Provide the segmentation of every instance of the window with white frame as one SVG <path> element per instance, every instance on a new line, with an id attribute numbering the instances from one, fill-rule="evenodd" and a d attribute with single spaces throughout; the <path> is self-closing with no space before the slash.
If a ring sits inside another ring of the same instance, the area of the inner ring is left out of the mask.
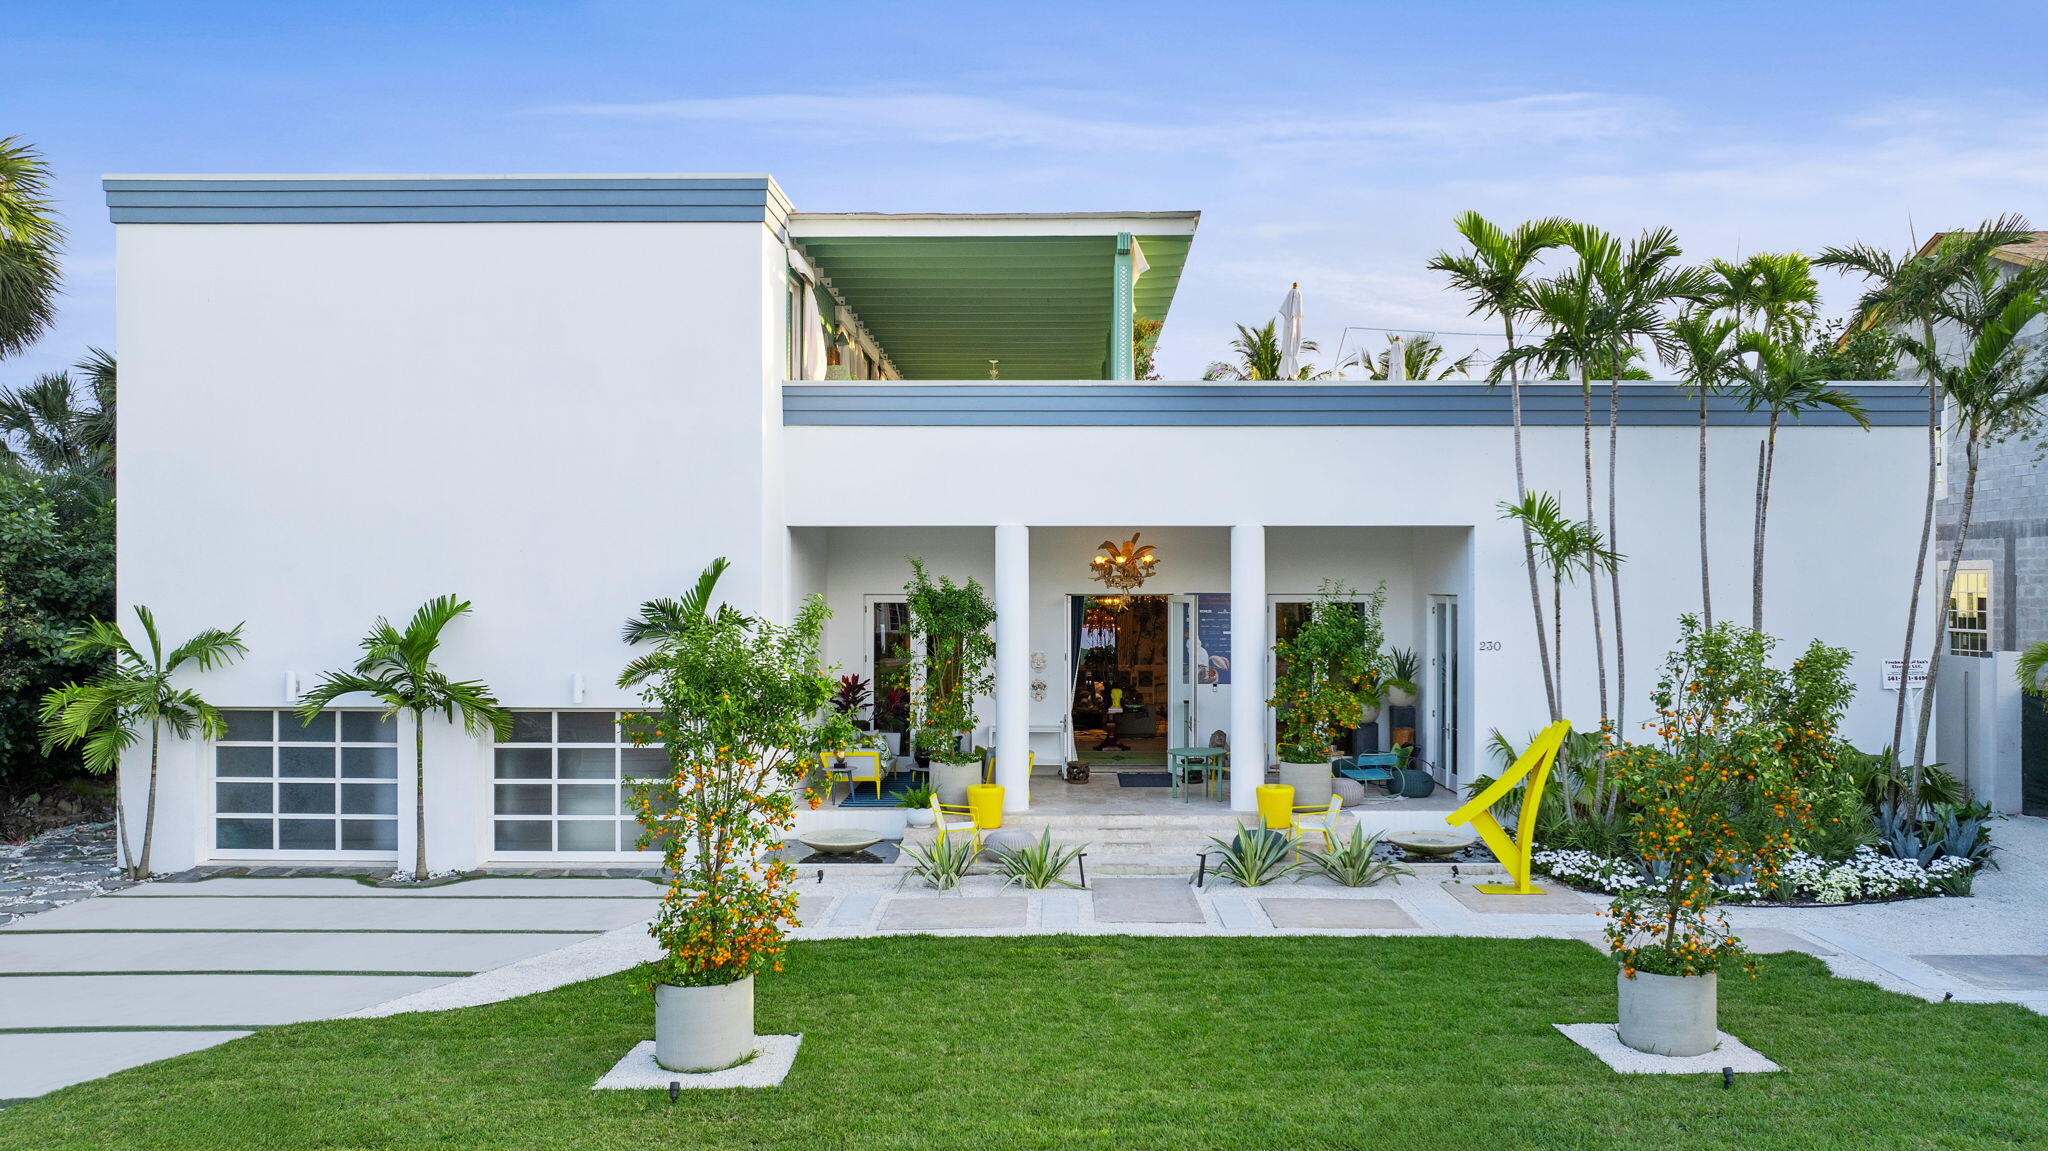
<path id="1" fill-rule="evenodd" d="M 1957 655 L 1988 656 L 1992 649 L 1990 641 L 1991 615 L 1991 572 L 1987 564 L 1963 564 L 1955 570 L 1948 610 L 1948 653 Z"/>
<path id="2" fill-rule="evenodd" d="M 629 852 L 637 850 L 642 826 L 633 813 L 631 781 L 662 778 L 666 773 L 666 751 L 660 746 L 635 746 L 620 725 L 620 714 L 612 711 L 514 711 L 511 735 L 494 749 L 493 845 L 496 852 Z"/>
<path id="3" fill-rule="evenodd" d="M 397 727 L 374 711 L 324 711 L 305 724 L 294 710 L 223 710 L 228 731 L 214 746 L 214 846 L 221 851 L 340 852 L 395 852 L 397 845 L 396 803 Z"/>

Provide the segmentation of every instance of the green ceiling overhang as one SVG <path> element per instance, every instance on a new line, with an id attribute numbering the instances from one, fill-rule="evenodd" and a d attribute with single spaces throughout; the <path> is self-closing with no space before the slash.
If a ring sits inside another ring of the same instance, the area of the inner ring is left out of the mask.
<path id="1" fill-rule="evenodd" d="M 816 269 L 860 319 L 906 379 L 986 379 L 991 359 L 999 361 L 1001 379 L 1102 379 L 1107 377 L 1117 236 L 1113 235 L 804 237 L 797 241 Z M 1192 234 L 1134 235 L 1149 267 L 1135 284 L 1134 316 L 1165 321 L 1192 241 Z"/>

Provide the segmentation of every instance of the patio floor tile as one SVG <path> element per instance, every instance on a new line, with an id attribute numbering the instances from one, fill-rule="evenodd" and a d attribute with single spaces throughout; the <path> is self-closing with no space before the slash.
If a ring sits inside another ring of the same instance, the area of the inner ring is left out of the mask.
<path id="1" fill-rule="evenodd" d="M 1555 884 L 1548 885 L 1542 894 L 1517 895 L 1481 893 L 1474 885 L 1445 881 L 1441 887 L 1469 911 L 1491 914 L 1497 913 L 1529 915 L 1592 915 L 1596 907 L 1578 894 Z"/>
<path id="2" fill-rule="evenodd" d="M 1261 898 L 1260 903 L 1274 926 L 1281 929 L 1413 929 L 1421 926 L 1394 901 L 1384 899 L 1302 898 Z"/>
<path id="3" fill-rule="evenodd" d="M 997 897 L 939 897 L 925 898 L 893 898 L 884 910 L 879 925 L 880 930 L 931 930 L 954 929 L 1019 930 L 1025 926 L 1027 900 L 1019 896 Z"/>
<path id="4" fill-rule="evenodd" d="M 1203 923 L 1204 916 L 1187 881 L 1175 878 L 1159 879 L 1106 879 L 1095 882 L 1093 896 L 1094 918 L 1097 923 Z"/>

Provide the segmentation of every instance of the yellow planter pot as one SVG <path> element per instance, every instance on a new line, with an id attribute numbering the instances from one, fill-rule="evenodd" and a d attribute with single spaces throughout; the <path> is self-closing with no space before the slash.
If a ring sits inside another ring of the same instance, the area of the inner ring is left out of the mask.
<path id="1" fill-rule="evenodd" d="M 1005 788 L 995 784 L 974 784 L 967 788 L 967 804 L 976 827 L 981 830 L 996 829 L 1002 826 Z"/>
<path id="2" fill-rule="evenodd" d="M 1283 830 L 1291 826 L 1295 792 L 1292 786 L 1284 784 L 1262 784 L 1256 790 L 1256 801 L 1263 827 L 1274 830 Z"/>

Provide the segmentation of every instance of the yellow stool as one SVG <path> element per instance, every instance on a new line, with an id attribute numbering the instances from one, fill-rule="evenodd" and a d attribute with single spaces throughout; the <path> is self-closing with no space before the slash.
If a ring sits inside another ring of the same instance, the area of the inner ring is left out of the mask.
<path id="1" fill-rule="evenodd" d="M 967 805 L 977 829 L 985 831 L 1002 827 L 1005 788 L 999 784 L 972 784 L 967 789 Z"/>
<path id="2" fill-rule="evenodd" d="M 1274 830 L 1286 830 L 1292 826 L 1294 789 L 1291 785 L 1279 784 L 1262 784 L 1256 790 L 1256 801 L 1263 828 Z"/>

